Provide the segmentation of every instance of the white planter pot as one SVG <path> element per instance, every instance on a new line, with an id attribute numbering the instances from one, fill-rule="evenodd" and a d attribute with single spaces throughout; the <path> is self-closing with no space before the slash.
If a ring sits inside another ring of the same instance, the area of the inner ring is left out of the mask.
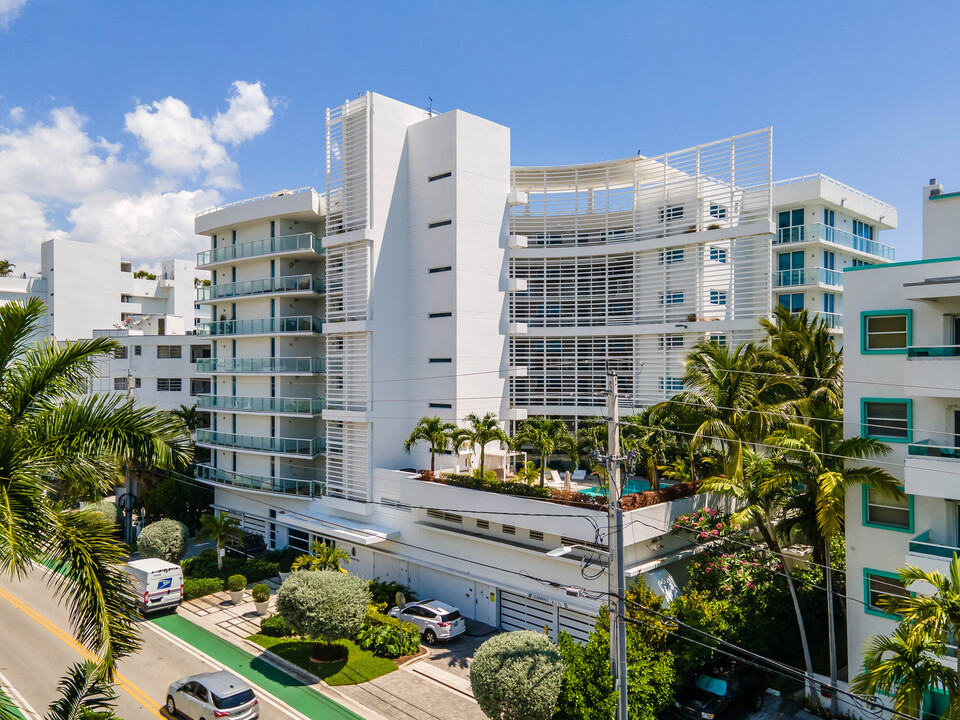
<path id="1" fill-rule="evenodd" d="M 269 600 L 262 602 L 255 602 L 256 611 L 257 615 L 266 615 L 269 603 Z"/>
<path id="2" fill-rule="evenodd" d="M 243 601 L 243 597 L 244 591 L 242 590 L 240 591 L 229 591 L 231 598 L 231 602 L 236 605 L 241 603 Z"/>

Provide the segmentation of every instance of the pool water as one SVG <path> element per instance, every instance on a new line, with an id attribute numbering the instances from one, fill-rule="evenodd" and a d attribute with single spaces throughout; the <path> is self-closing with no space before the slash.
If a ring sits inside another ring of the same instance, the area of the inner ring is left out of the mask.
<path id="1" fill-rule="evenodd" d="M 650 482 L 644 478 L 630 478 L 625 484 L 623 490 L 624 495 L 646 491 L 650 489 Z M 608 494 L 605 486 L 596 486 L 590 489 L 579 491 L 584 495 L 599 497 L 604 497 Z M 661 488 L 666 484 L 661 480 Z"/>

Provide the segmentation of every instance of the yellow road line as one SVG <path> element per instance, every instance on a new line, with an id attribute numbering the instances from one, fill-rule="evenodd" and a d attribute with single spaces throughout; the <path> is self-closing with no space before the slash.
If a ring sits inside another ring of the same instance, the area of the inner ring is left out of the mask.
<path id="1" fill-rule="evenodd" d="M 5 590 L 0 587 L 0 597 L 5 599 L 47 630 L 88 659 L 97 662 L 101 661 L 95 655 L 56 625 Z M 123 688 L 136 700 L 150 711 L 153 715 L 162 720 L 166 720 L 166 716 L 160 713 L 159 704 L 150 698 L 148 694 L 118 672 L 116 674 L 117 683 Z"/>

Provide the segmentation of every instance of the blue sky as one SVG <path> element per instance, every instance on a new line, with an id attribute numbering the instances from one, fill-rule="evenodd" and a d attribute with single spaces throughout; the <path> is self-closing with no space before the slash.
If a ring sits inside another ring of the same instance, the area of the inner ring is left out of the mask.
<path id="1" fill-rule="evenodd" d="M 125 256 L 152 266 L 168 256 L 191 256 L 201 244 L 191 233 L 193 212 L 214 204 L 293 187 L 323 185 L 323 110 L 368 89 L 414 104 L 472 112 L 511 127 L 513 164 L 562 164 L 666 152 L 773 124 L 775 178 L 823 172 L 899 207 L 901 229 L 882 235 L 902 260 L 920 257 L 920 190 L 929 177 L 938 177 L 947 191 L 960 190 L 960 147 L 953 137 L 960 111 L 956 49 L 960 3 L 868 2 L 680 2 L 586 3 L 205 2 L 147 3 L 107 0 L 0 0 L 0 255 L 16 260 L 19 269 L 35 270 L 40 238 L 61 235 L 123 246 Z"/>

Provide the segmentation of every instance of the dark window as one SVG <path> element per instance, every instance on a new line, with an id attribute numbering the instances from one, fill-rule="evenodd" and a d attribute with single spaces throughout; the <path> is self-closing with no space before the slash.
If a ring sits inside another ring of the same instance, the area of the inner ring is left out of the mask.
<path id="1" fill-rule="evenodd" d="M 428 182 L 433 182 L 439 180 L 448 178 L 452 176 L 451 170 L 446 172 L 442 173 L 431 176 L 428 177 Z"/>
<path id="2" fill-rule="evenodd" d="M 126 359 L 128 356 L 128 350 L 126 346 L 120 347 L 115 349 L 113 354 L 115 359 Z"/>
<path id="3" fill-rule="evenodd" d="M 452 312 L 438 312 L 434 313 L 430 313 L 428 317 L 431 319 L 435 318 L 439 318 L 452 317 Z"/>
<path id="4" fill-rule="evenodd" d="M 727 207 L 722 206 L 711 202 L 709 213 L 711 217 L 719 219 L 725 219 L 727 214 Z"/>
<path id="5" fill-rule="evenodd" d="M 877 315 L 866 315 L 864 319 L 865 341 L 864 346 L 866 351 L 877 350 L 894 350 L 907 348 L 908 344 L 909 327 L 908 314 Z"/>
<path id="6" fill-rule="evenodd" d="M 910 528 L 910 507 L 908 498 L 894 498 L 883 494 L 871 488 L 866 488 L 866 515 L 864 519 L 866 523 L 905 529 Z"/>
<path id="7" fill-rule="evenodd" d="M 910 435 L 909 420 L 909 403 L 894 401 L 864 401 L 863 406 L 863 425 L 866 435 L 871 437 L 908 440 Z"/>
<path id="8" fill-rule="evenodd" d="M 503 534 L 510 535 L 516 535 L 516 530 L 515 526 L 507 525 L 503 525 L 502 530 Z"/>
<path id="9" fill-rule="evenodd" d="M 670 221 L 684 218 L 683 217 L 683 205 L 676 205 L 672 206 L 668 206 L 659 208 L 658 213 L 658 218 L 659 222 Z"/>
<path id="10" fill-rule="evenodd" d="M 128 377 L 115 377 L 114 380 L 114 391 L 124 391 L 128 389 Z"/>
<path id="11" fill-rule="evenodd" d="M 223 698 L 213 694 L 213 703 L 216 708 L 221 709 L 230 709 L 239 707 L 254 700 L 254 695 L 253 691 L 249 689 Z"/>
<path id="12" fill-rule="evenodd" d="M 452 220 L 448 219 L 448 220 L 437 221 L 429 223 L 428 228 L 431 229 L 452 225 Z"/>
<path id="13" fill-rule="evenodd" d="M 684 249 L 669 249 L 660 251 L 659 258 L 659 264 L 661 265 L 682 262 L 684 258 Z"/>
<path id="14" fill-rule="evenodd" d="M 452 270 L 452 266 L 447 265 L 449 266 L 445 266 L 430 268 L 428 271 L 429 274 L 433 274 L 438 273 L 450 271 Z"/>
<path id="15" fill-rule="evenodd" d="M 867 590 L 867 604 L 869 609 L 881 613 L 886 612 L 878 605 L 880 598 L 886 596 L 890 596 L 909 597 L 910 593 L 906 589 L 905 584 L 897 578 L 865 571 Z"/>
<path id="16" fill-rule="evenodd" d="M 182 378 L 157 378 L 157 391 L 163 391 L 180 392 L 182 389 Z"/>
<path id="17" fill-rule="evenodd" d="M 134 348 L 134 355 L 136 356 L 140 356 L 141 354 L 142 349 L 140 345 L 135 345 Z"/>
<path id="18" fill-rule="evenodd" d="M 443 403 L 431 402 L 428 406 L 429 408 L 442 409 L 452 409 L 452 403 Z"/>
<path id="19" fill-rule="evenodd" d="M 428 361 L 430 363 L 451 363 L 453 359 L 449 358 L 429 358 Z"/>
<path id="20" fill-rule="evenodd" d="M 160 359 L 180 359 L 182 356 L 182 347 L 179 345 L 157 345 L 157 357 Z"/>

